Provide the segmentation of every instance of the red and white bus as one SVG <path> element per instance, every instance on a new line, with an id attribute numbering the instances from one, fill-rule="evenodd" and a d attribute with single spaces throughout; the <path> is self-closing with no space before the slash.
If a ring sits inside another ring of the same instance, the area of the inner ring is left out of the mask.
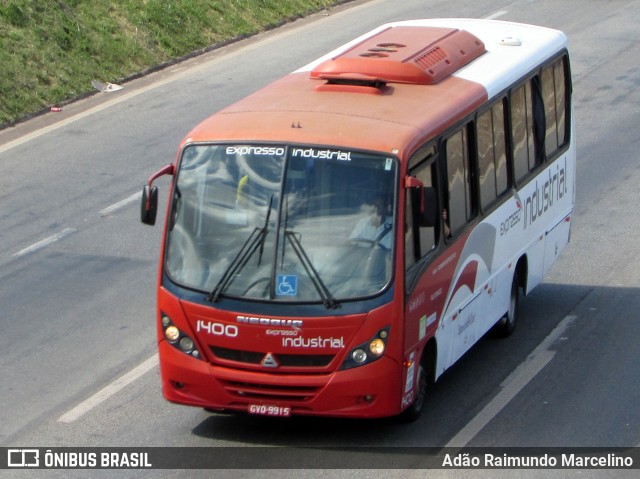
<path id="1" fill-rule="evenodd" d="M 169 401 L 206 408 L 276 416 L 305 415 L 372 417 L 399 415 L 415 420 L 424 407 L 427 388 L 490 330 L 509 336 L 516 324 L 519 298 L 537 285 L 569 241 L 575 190 L 575 149 L 572 116 L 570 71 L 566 36 L 557 30 L 508 22 L 468 19 L 431 19 L 385 24 L 217 113 L 194 128 L 181 143 L 176 160 L 152 176 L 143 190 L 142 222 L 155 223 L 158 192 L 153 180 L 168 173 L 173 176 L 160 259 L 157 306 L 158 342 L 163 393 Z"/>

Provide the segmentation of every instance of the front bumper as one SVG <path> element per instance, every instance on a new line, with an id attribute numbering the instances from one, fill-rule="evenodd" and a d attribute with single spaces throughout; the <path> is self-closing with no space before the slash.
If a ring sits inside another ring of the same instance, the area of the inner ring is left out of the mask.
<path id="1" fill-rule="evenodd" d="M 163 396 L 169 401 L 181 404 L 213 409 L 248 412 L 250 406 L 263 405 L 290 408 L 292 415 L 306 415 L 348 417 L 381 417 L 400 413 L 401 395 L 401 367 L 394 361 L 385 357 L 365 366 L 326 374 L 283 373 L 272 372 L 266 373 L 216 366 L 188 356 L 175 349 L 165 341 L 160 341 L 159 347 Z"/>

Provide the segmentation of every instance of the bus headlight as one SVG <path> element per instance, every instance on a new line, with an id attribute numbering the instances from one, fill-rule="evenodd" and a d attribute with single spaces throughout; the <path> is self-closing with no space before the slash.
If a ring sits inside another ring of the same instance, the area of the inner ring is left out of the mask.
<path id="1" fill-rule="evenodd" d="M 358 349 L 360 348 L 354 350 L 351 354 L 352 360 L 358 364 L 361 364 L 366 361 L 367 357 L 367 353 L 362 349 Z"/>
<path id="2" fill-rule="evenodd" d="M 167 340 L 173 343 L 177 341 L 180 336 L 180 332 L 178 328 L 173 325 L 169 325 L 165 330 L 165 336 Z"/>
<path id="3" fill-rule="evenodd" d="M 166 314 L 162 314 L 160 320 L 166 340 L 173 346 L 180 351 L 197 359 L 202 359 L 202 358 L 192 338 L 179 329 Z"/>
<path id="4" fill-rule="evenodd" d="M 385 348 L 385 344 L 383 340 L 381 338 L 377 338 L 370 342 L 369 347 L 369 351 L 375 356 L 381 356 L 384 352 Z"/>
<path id="5" fill-rule="evenodd" d="M 191 352 L 194 348 L 194 343 L 192 339 L 187 336 L 183 336 L 180 340 L 179 343 L 179 347 L 185 352 Z"/>
<path id="6" fill-rule="evenodd" d="M 376 335 L 368 341 L 356 346 L 347 356 L 341 368 L 343 370 L 361 366 L 368 364 L 382 357 L 386 349 L 386 345 L 389 334 L 389 326 L 375 333 Z"/>

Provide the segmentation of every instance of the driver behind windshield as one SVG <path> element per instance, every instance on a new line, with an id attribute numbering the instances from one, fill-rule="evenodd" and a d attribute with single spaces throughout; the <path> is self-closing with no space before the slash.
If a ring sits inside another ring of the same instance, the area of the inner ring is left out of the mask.
<path id="1" fill-rule="evenodd" d="M 361 210 L 365 216 L 359 220 L 348 239 L 355 241 L 362 240 L 363 243 L 369 243 L 373 246 L 380 245 L 387 249 L 391 249 L 392 239 L 391 231 L 392 227 L 392 217 L 388 214 L 389 208 L 388 203 L 382 196 L 373 201 L 362 205 Z"/>

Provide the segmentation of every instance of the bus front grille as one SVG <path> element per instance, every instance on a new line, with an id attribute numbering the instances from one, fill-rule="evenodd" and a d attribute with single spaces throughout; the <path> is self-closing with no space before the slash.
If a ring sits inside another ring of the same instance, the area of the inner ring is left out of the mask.
<path id="1" fill-rule="evenodd" d="M 325 368 L 330 364 L 335 355 L 283 354 L 237 350 L 219 347 L 211 345 L 210 349 L 214 356 L 225 361 L 232 361 L 246 365 L 261 366 L 269 353 L 279 368 L 280 367 L 307 368 Z"/>

